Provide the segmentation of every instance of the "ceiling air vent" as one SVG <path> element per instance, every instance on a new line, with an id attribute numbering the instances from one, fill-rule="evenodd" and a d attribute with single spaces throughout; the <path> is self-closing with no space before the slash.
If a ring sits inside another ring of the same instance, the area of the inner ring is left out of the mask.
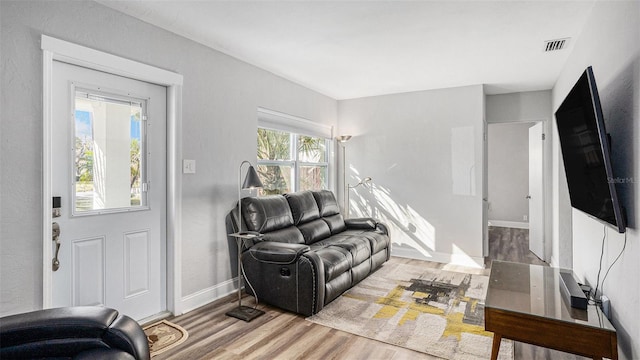
<path id="1" fill-rule="evenodd" d="M 545 50 L 543 51 L 547 52 L 561 50 L 566 46 L 569 40 L 569 38 L 565 38 L 561 39 L 558 39 L 545 41 Z"/>

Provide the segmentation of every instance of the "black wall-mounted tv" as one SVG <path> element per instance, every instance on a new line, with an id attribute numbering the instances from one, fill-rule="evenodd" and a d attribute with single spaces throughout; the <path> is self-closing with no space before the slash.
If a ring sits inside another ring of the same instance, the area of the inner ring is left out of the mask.
<path id="1" fill-rule="evenodd" d="M 581 211 L 613 226 L 621 233 L 625 232 L 626 227 L 623 209 L 618 199 L 616 188 L 616 180 L 613 175 L 611 162 L 609 137 L 605 129 L 603 114 L 593 71 L 591 65 L 584 72 L 555 113 L 570 197 L 572 207 Z"/>

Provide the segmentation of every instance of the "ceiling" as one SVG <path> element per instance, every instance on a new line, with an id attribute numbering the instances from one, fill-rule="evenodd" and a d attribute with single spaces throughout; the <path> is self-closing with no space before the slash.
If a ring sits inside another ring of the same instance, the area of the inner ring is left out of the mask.
<path id="1" fill-rule="evenodd" d="M 123 1 L 99 0 L 102 4 L 230 55 L 338 100 L 395 93 L 481 84 L 486 84 L 487 92 L 493 94 L 548 89 L 552 88 L 593 6 L 593 1 L 514 1 L 510 0 L 492 1 L 257 1 L 192 1 L 188 0 L 160 1 Z M 544 41 L 559 38 L 571 38 L 563 50 L 544 53 Z"/>

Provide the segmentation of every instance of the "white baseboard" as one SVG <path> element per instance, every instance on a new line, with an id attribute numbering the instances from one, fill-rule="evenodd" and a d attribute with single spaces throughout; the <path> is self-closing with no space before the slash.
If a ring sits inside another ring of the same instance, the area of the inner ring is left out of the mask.
<path id="1" fill-rule="evenodd" d="M 201 290 L 189 295 L 185 296 L 181 299 L 181 303 L 182 314 L 186 313 L 226 296 L 236 291 L 237 278 L 234 278 L 208 288 Z"/>
<path id="2" fill-rule="evenodd" d="M 392 251 L 391 255 L 394 256 L 419 260 L 431 261 L 448 264 L 452 264 L 477 268 L 485 268 L 484 258 L 480 257 L 470 257 L 466 255 L 451 254 L 445 253 L 433 252 L 428 256 L 416 250 L 406 248 L 392 247 Z"/>
<path id="3" fill-rule="evenodd" d="M 502 227 L 512 228 L 525 229 L 529 229 L 529 223 L 523 222 L 508 221 L 496 220 L 489 220 L 489 226 Z"/>

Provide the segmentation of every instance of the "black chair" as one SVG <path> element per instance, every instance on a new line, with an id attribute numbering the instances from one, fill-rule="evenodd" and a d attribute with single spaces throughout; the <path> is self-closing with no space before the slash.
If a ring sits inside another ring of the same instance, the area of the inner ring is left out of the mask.
<path id="1" fill-rule="evenodd" d="M 87 359 L 100 360 L 149 360 L 150 356 L 147 338 L 139 324 L 128 316 L 121 315 L 115 310 L 102 307 L 91 307 L 87 306 L 49 309 L 14 315 L 0 318 L 0 359 L 66 359 L 83 360 Z"/>

